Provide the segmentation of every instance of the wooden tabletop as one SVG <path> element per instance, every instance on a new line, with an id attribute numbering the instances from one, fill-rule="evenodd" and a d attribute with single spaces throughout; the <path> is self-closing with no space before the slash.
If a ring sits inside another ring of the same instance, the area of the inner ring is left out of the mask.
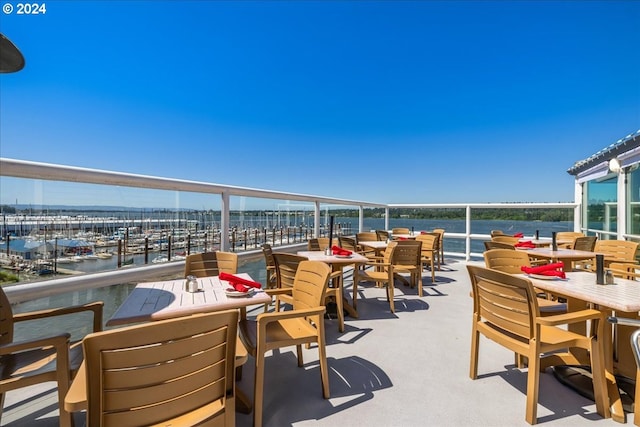
<path id="1" fill-rule="evenodd" d="M 227 296 L 225 290 L 229 288 L 229 284 L 215 276 L 198 279 L 200 291 L 192 293 L 184 290 L 185 279 L 141 283 L 136 286 L 124 302 L 107 322 L 107 326 L 119 325 L 165 319 L 198 313 L 245 307 L 250 305 L 270 303 L 272 298 L 260 289 L 251 295 L 237 297 Z M 236 276 L 246 279 L 252 280 L 248 274 L 244 273 Z"/>
<path id="2" fill-rule="evenodd" d="M 388 242 L 386 241 L 381 241 L 375 240 L 377 241 L 359 241 L 358 244 L 362 246 L 366 246 L 375 249 L 384 249 L 388 246 Z"/>
<path id="3" fill-rule="evenodd" d="M 320 261 L 335 265 L 343 264 L 345 265 L 357 263 L 364 263 L 369 261 L 367 257 L 355 252 L 350 255 L 346 257 L 337 255 L 327 255 L 322 251 L 298 251 L 297 255 L 305 257 L 312 261 Z"/>
<path id="4" fill-rule="evenodd" d="M 615 278 L 615 284 L 611 285 L 596 285 L 596 273 L 586 272 L 567 272 L 565 280 L 555 278 L 551 280 L 546 280 L 528 276 L 535 287 L 550 292 L 555 295 L 570 297 L 593 303 L 616 310 L 626 312 L 640 312 L 640 282 L 619 278 Z"/>

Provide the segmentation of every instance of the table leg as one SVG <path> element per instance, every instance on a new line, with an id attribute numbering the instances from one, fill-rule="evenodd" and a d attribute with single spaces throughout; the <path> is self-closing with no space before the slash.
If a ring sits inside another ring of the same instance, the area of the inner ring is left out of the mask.
<path id="1" fill-rule="evenodd" d="M 613 369 L 613 344 L 612 329 L 609 325 L 605 325 L 603 335 L 597 339 L 602 341 L 604 359 L 605 377 L 611 417 L 616 422 L 624 423 L 626 419 L 622 404 L 622 402 Z M 572 298 L 567 298 L 567 306 L 569 312 L 585 309 L 587 305 L 584 301 Z M 586 323 L 572 324 L 567 328 L 571 331 L 582 334 L 587 334 Z M 587 354 L 582 354 L 583 350 L 575 349 L 569 350 L 579 359 L 588 358 Z M 594 308 L 604 311 L 605 317 L 611 315 L 611 310 L 599 307 Z"/>

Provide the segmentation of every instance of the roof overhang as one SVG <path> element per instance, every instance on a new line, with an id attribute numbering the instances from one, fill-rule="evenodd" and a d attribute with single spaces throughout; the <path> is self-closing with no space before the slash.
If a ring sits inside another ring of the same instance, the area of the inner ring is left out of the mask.
<path id="1" fill-rule="evenodd" d="M 640 130 L 633 133 L 622 138 L 609 146 L 586 159 L 576 162 L 573 167 L 567 170 L 568 173 L 575 176 L 579 183 L 596 178 L 584 179 L 580 178 L 601 169 L 603 164 L 607 165 L 608 170 L 608 162 L 613 159 L 617 159 L 622 167 L 627 167 L 640 162 Z"/>

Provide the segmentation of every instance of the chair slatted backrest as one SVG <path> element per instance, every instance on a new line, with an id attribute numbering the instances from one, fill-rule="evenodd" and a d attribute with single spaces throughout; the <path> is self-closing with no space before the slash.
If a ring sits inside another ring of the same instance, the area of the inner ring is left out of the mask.
<path id="1" fill-rule="evenodd" d="M 495 270 L 510 274 L 522 274 L 521 266 L 530 267 L 531 265 L 529 256 L 524 252 L 508 249 L 493 249 L 483 252 L 486 267 Z"/>
<path id="2" fill-rule="evenodd" d="M 13 342 L 14 332 L 14 322 L 12 308 L 9 301 L 7 296 L 0 285 L 0 345 L 4 344 L 8 344 Z"/>
<path id="3" fill-rule="evenodd" d="M 518 337 L 522 340 L 528 341 L 535 335 L 534 321 L 535 317 L 539 316 L 536 296 L 529 280 L 498 271 L 469 265 L 467 267 L 470 275 L 474 302 L 474 316 L 476 322 L 484 322 L 493 328 L 505 331 Z"/>
<path id="4" fill-rule="evenodd" d="M 217 276 L 221 271 L 230 274 L 237 274 L 238 255 L 231 252 L 226 252 L 218 251 L 212 252 L 193 254 L 187 256 L 185 263 L 184 276 L 193 275 L 197 277 L 202 277 Z"/>
<path id="5" fill-rule="evenodd" d="M 291 288 L 294 286 L 295 278 L 299 266 L 302 261 L 308 260 L 306 257 L 288 253 L 284 253 L 274 252 L 273 255 L 276 268 L 276 276 L 277 288 Z"/>
<path id="6" fill-rule="evenodd" d="M 597 236 L 580 236 L 582 237 L 577 237 L 574 241 L 573 249 L 576 250 L 586 251 L 593 252 L 597 240 Z"/>
<path id="7" fill-rule="evenodd" d="M 375 232 L 360 232 L 356 234 L 356 240 L 358 243 L 364 241 L 374 241 L 378 240 L 377 235 Z"/>
<path id="8" fill-rule="evenodd" d="M 415 240 L 421 242 L 421 256 L 425 258 L 432 258 L 437 255 L 434 253 L 437 249 L 438 236 L 434 233 L 422 233 L 418 235 L 417 234 Z"/>
<path id="9" fill-rule="evenodd" d="M 605 262 L 618 261 L 635 261 L 637 250 L 639 243 L 625 240 L 597 240 L 594 247 L 594 252 L 605 254 Z"/>
<path id="10" fill-rule="evenodd" d="M 328 282 L 331 271 L 331 267 L 325 262 L 304 260 L 299 263 L 294 280 L 293 293 L 293 310 L 313 308 L 324 305 L 324 300 Z"/>
<path id="11" fill-rule="evenodd" d="M 503 235 L 505 235 L 503 231 L 501 230 L 497 230 L 491 230 L 490 234 L 492 238 L 493 237 Z"/>
<path id="12" fill-rule="evenodd" d="M 399 240 L 393 253 L 393 257 L 392 262 L 394 265 L 411 266 L 417 267 L 421 265 L 421 254 L 422 242 L 418 240 Z"/>
<path id="13" fill-rule="evenodd" d="M 273 255 L 273 251 L 271 245 L 267 243 L 262 245 L 262 250 L 265 260 L 266 274 L 267 288 L 274 288 L 277 284 L 276 270 L 275 261 Z"/>
<path id="14" fill-rule="evenodd" d="M 494 241 L 483 241 L 486 250 L 497 249 L 506 249 L 515 250 L 515 246 L 511 244 Z"/>
<path id="15" fill-rule="evenodd" d="M 317 238 L 312 238 L 308 240 L 308 250 L 311 251 L 324 251 L 329 245 L 329 238 L 327 237 L 319 237 Z"/>
<path id="16" fill-rule="evenodd" d="M 201 253 L 188 255 L 185 262 L 184 276 L 192 275 L 199 277 L 215 276 L 219 274 L 217 257 L 215 252 L 208 252 L 206 253 Z"/>
<path id="17" fill-rule="evenodd" d="M 355 238 L 344 236 L 339 236 L 338 241 L 339 239 L 339 245 L 344 249 L 354 252 L 358 252 L 358 248 L 357 243 Z"/>
<path id="18" fill-rule="evenodd" d="M 397 228 L 392 228 L 392 235 L 395 234 L 410 234 L 410 229 L 405 227 L 395 227 Z"/>
<path id="19" fill-rule="evenodd" d="M 218 264 L 218 271 L 230 274 L 236 274 L 238 269 L 238 254 L 231 252 L 217 251 L 216 256 Z"/>
<path id="20" fill-rule="evenodd" d="M 495 242 L 505 243 L 509 244 L 514 245 L 520 240 L 516 237 L 503 235 L 504 236 L 493 236 L 491 240 Z"/>
<path id="21" fill-rule="evenodd" d="M 390 236 L 390 234 L 388 231 L 384 230 L 377 230 L 375 231 L 377 238 L 377 240 L 382 241 L 388 240 Z"/>
<path id="22" fill-rule="evenodd" d="M 556 239 L 559 240 L 570 240 L 575 241 L 576 238 L 585 236 L 584 233 L 580 232 L 566 231 L 556 232 Z"/>
<path id="23" fill-rule="evenodd" d="M 87 396 L 88 400 L 87 425 L 102 426 L 149 425 L 171 421 L 171 425 L 195 425 L 214 416 L 224 417 L 225 422 L 219 425 L 235 425 L 235 370 L 234 365 L 238 318 L 238 310 L 224 311 L 183 317 L 90 334 L 83 341 L 87 373 Z"/>

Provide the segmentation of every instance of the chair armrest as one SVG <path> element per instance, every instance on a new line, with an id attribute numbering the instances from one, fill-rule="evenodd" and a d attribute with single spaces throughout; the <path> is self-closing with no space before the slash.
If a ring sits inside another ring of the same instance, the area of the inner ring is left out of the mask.
<path id="1" fill-rule="evenodd" d="M 376 266 L 380 267 L 381 266 L 385 267 L 392 266 L 392 264 L 391 263 L 377 262 L 365 262 L 364 265 Z"/>
<path id="2" fill-rule="evenodd" d="M 15 353 L 15 352 L 33 349 L 38 349 L 43 347 L 58 346 L 63 345 L 68 346 L 70 339 L 70 333 L 63 333 L 58 335 L 30 340 L 14 341 L 15 342 L 0 345 L 0 355 Z"/>
<path id="3" fill-rule="evenodd" d="M 93 311 L 93 331 L 95 332 L 102 331 L 103 308 L 104 304 L 102 301 L 98 301 L 80 305 L 50 309 L 14 314 L 13 319 L 15 322 L 31 320 L 43 319 L 49 317 L 58 316 L 89 311 Z"/>
<path id="4" fill-rule="evenodd" d="M 272 289 L 264 289 L 263 291 L 268 295 L 273 296 L 287 294 L 291 295 L 292 293 L 292 289 L 294 288 L 276 288 Z"/>
<path id="5" fill-rule="evenodd" d="M 64 408 L 69 412 L 77 412 L 87 409 L 87 397 L 86 393 L 87 389 L 86 384 L 86 367 L 84 359 L 79 368 L 75 377 L 71 383 L 70 387 L 64 399 Z"/>
<path id="6" fill-rule="evenodd" d="M 601 311 L 593 309 L 587 309 L 578 311 L 549 316 L 539 317 L 536 318 L 536 323 L 546 326 L 555 326 L 583 322 L 587 320 L 604 320 L 604 315 Z"/>
<path id="7" fill-rule="evenodd" d="M 303 309 L 275 312 L 270 312 L 258 314 L 256 320 L 258 324 L 266 324 L 277 321 L 292 318 L 298 318 L 324 314 L 326 310 L 325 306 L 320 306 L 316 308 Z"/>

